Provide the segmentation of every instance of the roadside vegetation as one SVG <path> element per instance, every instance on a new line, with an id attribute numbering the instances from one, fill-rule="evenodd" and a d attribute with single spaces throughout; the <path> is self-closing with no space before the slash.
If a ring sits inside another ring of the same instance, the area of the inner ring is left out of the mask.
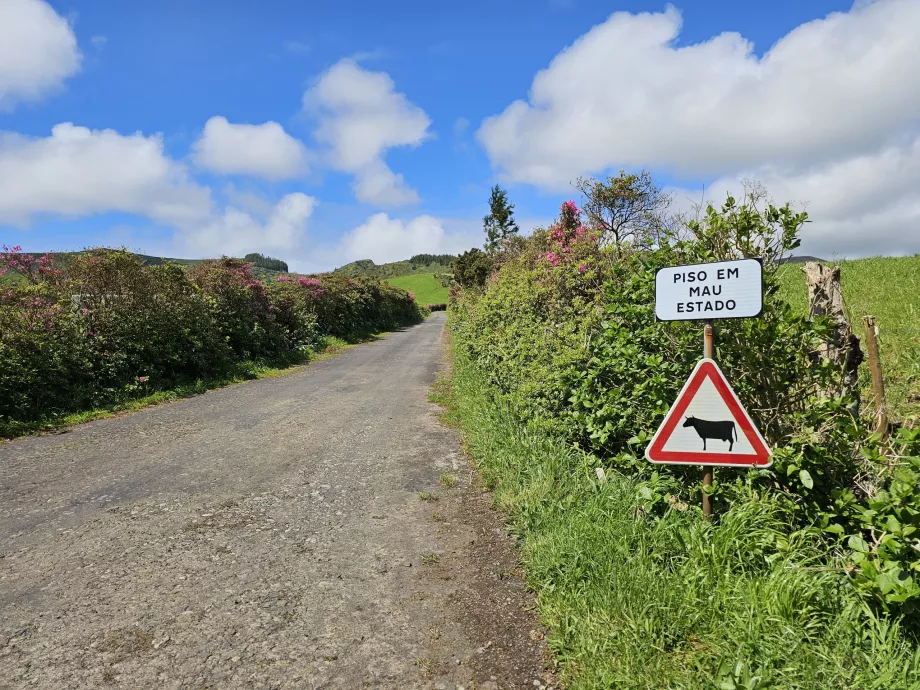
<path id="1" fill-rule="evenodd" d="M 862 338 L 864 333 L 862 319 L 865 315 L 875 315 L 879 331 L 878 336 L 890 418 L 899 422 L 920 423 L 920 256 L 907 257 L 882 257 L 854 260 L 845 260 L 827 265 L 839 265 L 841 270 L 841 287 L 846 305 L 847 315 L 857 335 Z M 781 297 L 800 313 L 807 313 L 807 293 L 801 267 L 789 263 L 779 269 L 779 288 Z M 860 381 L 864 400 L 871 401 L 871 378 L 867 367 L 862 367 Z"/>
<path id="2" fill-rule="evenodd" d="M 340 342 L 356 342 L 371 335 L 418 322 L 424 313 L 407 292 L 371 279 L 331 275 L 292 278 L 281 274 L 267 284 L 254 275 L 251 263 L 237 259 L 208 260 L 186 267 L 168 263 L 149 265 L 132 253 L 100 249 L 72 255 L 62 269 L 50 254 L 39 258 L 6 247 L 0 257 L 0 271 L 17 275 L 0 290 L 0 436 L 7 437 L 58 426 L 86 415 L 110 412 L 164 396 L 182 395 L 236 380 L 269 374 L 274 369 L 308 361 L 314 354 Z"/>
<path id="3" fill-rule="evenodd" d="M 703 210 L 692 223 L 669 214 L 669 199 L 647 174 L 622 174 L 602 180 L 578 180 L 583 207 L 565 201 L 555 224 L 524 239 L 511 232 L 485 251 L 471 250 L 457 259 L 449 319 L 455 355 L 453 384 L 445 395 L 451 419 L 463 427 L 469 448 L 523 544 L 526 569 L 566 683 L 571 687 L 776 688 L 920 688 L 920 428 L 906 415 L 885 439 L 871 432 L 871 400 L 864 400 L 860 417 L 842 383 L 843 372 L 816 355 L 835 332 L 825 319 L 809 320 L 803 303 L 789 297 L 799 276 L 780 260 L 798 247 L 806 214 L 766 203 L 758 190 Z M 764 258 L 766 294 L 763 317 L 718 323 L 717 360 L 774 451 L 772 468 L 757 470 L 718 469 L 711 491 L 715 514 L 708 522 L 700 511 L 701 471 L 696 467 L 649 466 L 643 450 L 701 353 L 701 327 L 694 322 L 662 323 L 654 319 L 654 276 L 659 267 L 749 257 Z"/>

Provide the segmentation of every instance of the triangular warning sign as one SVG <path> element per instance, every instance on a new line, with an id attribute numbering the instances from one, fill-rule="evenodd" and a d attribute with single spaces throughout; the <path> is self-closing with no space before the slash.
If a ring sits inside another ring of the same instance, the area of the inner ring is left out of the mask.
<path id="1" fill-rule="evenodd" d="M 646 456 L 652 463 L 769 467 L 771 452 L 763 438 L 742 406 L 721 370 L 712 359 L 702 359 L 696 366 L 646 450 Z"/>

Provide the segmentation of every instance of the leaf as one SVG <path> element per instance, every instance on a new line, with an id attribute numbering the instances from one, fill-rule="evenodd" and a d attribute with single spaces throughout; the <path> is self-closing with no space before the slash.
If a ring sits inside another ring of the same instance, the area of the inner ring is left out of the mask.
<path id="1" fill-rule="evenodd" d="M 867 544 L 863 538 L 857 535 L 849 536 L 848 542 L 848 546 L 855 551 L 863 553 L 869 553 L 869 548 Z"/>
<path id="2" fill-rule="evenodd" d="M 801 482 L 805 487 L 809 489 L 813 488 L 814 483 L 812 477 L 808 471 L 804 469 L 800 471 L 799 476 Z"/>

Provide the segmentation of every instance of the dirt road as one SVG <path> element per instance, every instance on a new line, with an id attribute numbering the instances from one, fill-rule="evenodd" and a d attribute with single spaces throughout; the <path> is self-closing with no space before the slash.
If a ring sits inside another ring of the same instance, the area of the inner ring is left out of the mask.
<path id="1" fill-rule="evenodd" d="M 438 425 L 437 408 L 426 399 L 442 353 L 443 314 L 435 314 L 425 323 L 277 378 L 250 382 L 118 418 L 82 425 L 65 434 L 28 438 L 0 445 L 0 688 L 122 687 L 127 688 L 459 688 L 537 687 L 544 682 L 542 642 L 505 533 L 460 452 L 455 432 Z"/>

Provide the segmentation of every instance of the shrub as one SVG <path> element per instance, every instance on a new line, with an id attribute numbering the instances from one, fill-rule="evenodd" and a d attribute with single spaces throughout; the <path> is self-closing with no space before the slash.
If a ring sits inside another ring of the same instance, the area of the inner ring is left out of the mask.
<path id="1" fill-rule="evenodd" d="M 476 248 L 473 248 L 459 256 L 452 264 L 452 269 L 456 282 L 461 286 L 467 288 L 479 288 L 483 287 L 492 270 L 492 263 L 488 255 Z"/>
<path id="2" fill-rule="evenodd" d="M 651 471 L 639 454 L 675 398 L 702 349 L 700 324 L 657 322 L 654 313 L 654 276 L 659 267 L 756 256 L 763 258 L 766 290 L 763 318 L 718 322 L 716 356 L 742 401 L 774 449 L 774 464 L 769 470 L 719 471 L 712 499 L 722 514 L 751 496 L 776 493 L 793 498 L 795 528 L 815 526 L 824 531 L 825 549 L 848 553 L 855 581 L 881 605 L 909 612 L 920 602 L 920 589 L 914 579 L 920 571 L 920 511 L 920 494 L 913 477 L 920 469 L 918 443 L 902 441 L 898 451 L 882 445 L 850 411 L 852 401 L 824 396 L 843 372 L 816 358 L 814 352 L 832 333 L 825 320 L 807 321 L 779 298 L 776 271 L 781 256 L 798 246 L 798 234 L 807 217 L 787 206 L 759 205 L 757 197 L 747 196 L 740 203 L 730 197 L 721 208 L 709 207 L 679 233 L 663 230 L 671 224 L 646 218 L 642 223 L 663 233 L 656 242 L 637 244 L 604 240 L 572 201 L 562 205 L 559 218 L 550 229 L 533 233 L 515 253 L 497 261 L 501 268 L 478 288 L 453 292 L 450 323 L 458 343 L 488 379 L 499 399 L 515 408 L 537 430 L 561 436 L 595 458 L 598 465 L 642 478 Z M 700 490 L 697 468 L 664 467 L 656 471 L 679 482 L 686 494 Z"/>
<path id="3" fill-rule="evenodd" d="M 17 278 L 0 292 L 0 434 L 12 434 L 24 429 L 23 425 L 81 409 L 118 402 L 141 393 L 232 373 L 241 364 L 254 359 L 278 366 L 302 360 L 325 334 L 354 339 L 368 333 L 389 330 L 418 322 L 423 314 L 406 291 L 373 281 L 326 277 L 281 278 L 269 287 L 253 276 L 251 263 L 229 258 L 203 262 L 188 271 L 176 265 L 145 266 L 140 257 L 124 251 L 92 250 L 73 256 L 65 271 L 57 267 L 52 256 L 35 258 L 5 247 L 0 256 L 0 274 L 12 272 Z"/>

